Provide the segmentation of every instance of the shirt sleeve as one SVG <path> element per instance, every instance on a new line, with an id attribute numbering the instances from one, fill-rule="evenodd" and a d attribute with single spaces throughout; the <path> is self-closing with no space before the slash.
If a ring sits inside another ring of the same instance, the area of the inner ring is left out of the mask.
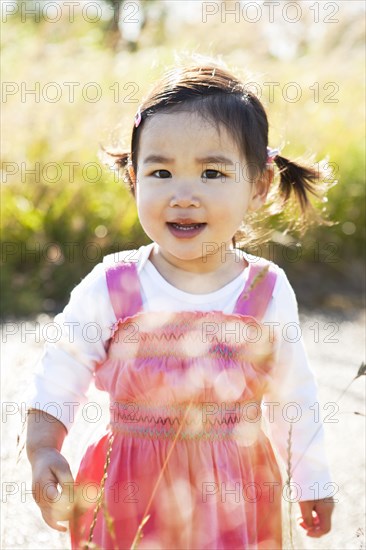
<path id="1" fill-rule="evenodd" d="M 310 367 L 302 336 L 299 320 L 296 296 L 283 270 L 279 268 L 278 278 L 272 302 L 270 306 L 272 317 L 278 324 L 274 326 L 274 334 L 277 341 L 274 367 L 271 379 L 263 399 L 263 414 L 268 434 L 287 469 L 290 463 L 293 499 L 301 501 L 327 498 L 332 492 L 333 488 L 325 448 L 323 422 L 318 416 L 318 397 L 317 386 L 314 375 Z"/>
<path id="2" fill-rule="evenodd" d="M 54 327 L 54 335 L 45 343 L 43 353 L 36 366 L 36 371 L 26 404 L 28 409 L 32 408 L 46 411 L 64 424 L 68 431 L 71 427 L 77 411 L 87 400 L 86 394 L 94 374 L 96 365 L 105 360 L 108 342 L 112 334 L 112 327 L 116 319 L 109 297 L 105 273 L 105 266 L 101 262 L 72 290 L 69 302 L 61 313 L 55 316 L 53 323 Z"/>

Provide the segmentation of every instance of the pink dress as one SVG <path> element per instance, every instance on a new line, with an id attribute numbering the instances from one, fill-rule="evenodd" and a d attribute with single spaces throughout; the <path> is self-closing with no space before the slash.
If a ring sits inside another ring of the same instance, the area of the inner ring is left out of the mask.
<path id="1" fill-rule="evenodd" d="M 278 549 L 282 547 L 281 528 L 281 476 L 269 441 L 261 429 L 260 403 L 271 375 L 274 344 L 267 327 L 260 322 L 271 298 L 276 278 L 275 265 L 261 258 L 257 263 L 250 263 L 248 279 L 231 315 L 220 311 L 202 312 L 143 312 L 139 281 L 135 262 L 122 262 L 107 269 L 107 281 L 111 302 L 118 320 L 108 350 L 107 360 L 96 367 L 96 387 L 110 393 L 110 423 L 104 436 L 88 448 L 81 463 L 77 478 L 79 499 L 70 528 L 73 548 L 127 549 L 131 547 L 143 517 L 149 516 L 138 544 L 138 549 Z M 101 496 L 96 503 L 96 489 L 102 487 Z"/>

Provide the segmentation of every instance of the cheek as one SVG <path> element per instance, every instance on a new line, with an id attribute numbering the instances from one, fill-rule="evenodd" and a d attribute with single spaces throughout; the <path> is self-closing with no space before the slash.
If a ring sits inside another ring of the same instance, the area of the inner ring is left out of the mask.
<path id="1" fill-rule="evenodd" d="M 141 207 L 145 208 L 149 207 L 151 209 L 160 208 L 165 205 L 168 199 L 167 196 L 167 191 L 165 187 L 161 185 L 156 185 L 148 183 L 143 181 L 137 184 L 136 194 L 136 198 L 137 204 L 141 204 Z"/>
<path id="2" fill-rule="evenodd" d="M 147 218 L 149 214 L 149 212 L 151 213 L 153 209 L 154 208 L 149 207 L 149 205 L 146 200 L 139 200 L 138 198 L 137 203 L 137 209 L 140 219 L 145 218 Z"/>
<path id="3" fill-rule="evenodd" d="M 149 193 L 147 189 L 140 189 L 137 193 L 137 197 L 136 202 L 137 210 L 140 221 L 145 225 L 149 225 L 155 222 L 157 218 L 161 218 L 161 208 L 158 207 L 158 203 L 157 198 L 155 193 Z"/>
<path id="4" fill-rule="evenodd" d="M 236 217 L 241 214 L 244 215 L 248 207 L 249 201 L 249 197 L 248 193 L 239 188 L 231 188 L 229 192 L 222 193 L 220 196 L 215 197 L 214 204 L 214 208 L 218 215 L 228 218 L 232 217 Z"/>

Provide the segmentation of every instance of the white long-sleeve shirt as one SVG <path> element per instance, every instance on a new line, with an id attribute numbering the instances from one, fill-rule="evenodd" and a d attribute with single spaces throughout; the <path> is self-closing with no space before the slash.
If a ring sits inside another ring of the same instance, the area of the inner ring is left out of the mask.
<path id="1" fill-rule="evenodd" d="M 317 387 L 302 340 L 295 294 L 283 270 L 277 266 L 277 278 L 272 297 L 262 320 L 263 324 L 270 324 L 279 344 L 276 351 L 276 358 L 271 387 L 264 396 L 262 406 L 265 428 L 275 448 L 286 465 L 288 458 L 288 433 L 292 422 L 291 462 L 293 470 L 292 474 L 297 500 L 311 500 L 328 496 L 332 491 L 331 479 L 324 447 L 324 436 L 322 423 L 315 422 L 313 406 L 317 401 Z M 27 403 L 28 408 L 44 410 L 57 417 L 69 431 L 77 408 L 87 402 L 86 394 L 94 375 L 95 366 L 106 359 L 109 340 L 117 320 L 109 296 L 105 273 L 106 265 L 116 261 L 116 254 L 104 258 L 71 292 L 70 300 L 62 312 L 54 318 L 58 336 L 53 342 L 46 342 L 43 354 L 37 366 L 33 389 Z M 249 268 L 219 290 L 205 294 L 191 294 L 176 288 L 165 280 L 149 259 L 154 242 L 135 251 L 123 251 L 122 255 L 137 263 L 137 271 L 141 286 L 144 311 L 164 310 L 168 311 L 219 310 L 229 314 L 233 312 L 237 300 L 244 288 Z M 49 403 L 57 404 L 58 415 L 53 413 Z"/>

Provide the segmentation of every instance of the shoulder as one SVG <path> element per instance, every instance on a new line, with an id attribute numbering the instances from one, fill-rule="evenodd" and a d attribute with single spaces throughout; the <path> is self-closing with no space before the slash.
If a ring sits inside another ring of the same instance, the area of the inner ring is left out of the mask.
<path id="1" fill-rule="evenodd" d="M 76 284 L 70 293 L 70 303 L 80 304 L 80 303 L 87 307 L 87 305 L 94 301 L 99 302 L 101 298 L 105 296 L 105 292 L 107 287 L 105 269 L 102 261 L 93 267 L 89 273 Z M 98 296 L 98 300 L 94 300 L 96 296 Z"/>
<path id="2" fill-rule="evenodd" d="M 92 291 L 106 285 L 106 273 L 109 269 L 117 266 L 122 263 L 124 264 L 133 263 L 138 261 L 138 254 L 139 250 L 123 250 L 114 253 L 105 255 L 102 260 L 102 261 L 95 265 L 87 275 L 76 285 L 72 291 L 72 294 L 76 294 L 80 292 L 86 293 L 84 292 Z"/>
<path id="3" fill-rule="evenodd" d="M 89 273 L 76 285 L 72 291 L 73 294 L 92 292 L 102 288 L 106 287 L 106 282 L 107 272 L 111 269 L 120 265 L 125 265 L 138 264 L 141 250 L 141 249 L 124 250 L 105 255 L 102 261 L 95 265 Z"/>
<path id="4" fill-rule="evenodd" d="M 273 289 L 271 303 L 272 305 L 271 310 L 277 311 L 277 314 L 285 314 L 289 312 L 293 314 L 298 312 L 298 306 L 296 296 L 293 288 L 284 269 L 274 262 L 265 258 L 246 254 L 246 259 L 251 266 L 258 266 L 258 269 L 268 268 L 269 272 L 276 276 L 275 283 Z"/>
<path id="5" fill-rule="evenodd" d="M 119 251 L 105 256 L 103 260 L 103 264 L 105 269 L 108 282 L 112 279 L 116 279 L 121 280 L 121 278 L 126 276 L 128 280 L 135 280 L 137 275 L 139 279 L 152 250 L 155 243 L 153 242 L 147 245 L 142 245 L 138 248 Z"/>
<path id="6" fill-rule="evenodd" d="M 276 275 L 276 281 L 274 289 L 273 294 L 277 294 L 280 292 L 289 292 L 295 295 L 294 291 L 284 270 L 284 269 L 274 262 L 265 258 L 248 254 L 245 254 L 245 258 L 250 266 L 257 267 L 261 269 L 268 267 L 268 270 Z"/>
<path id="7" fill-rule="evenodd" d="M 275 285 L 274 292 L 277 292 L 279 287 L 282 285 L 284 280 L 287 280 L 287 277 L 283 269 L 274 262 L 263 257 L 250 254 L 244 253 L 245 260 L 246 260 L 249 266 L 249 270 L 253 270 L 254 273 L 266 272 L 267 271 L 275 276 Z"/>
<path id="8" fill-rule="evenodd" d="M 138 249 L 124 250 L 120 251 L 104 256 L 102 264 L 103 264 L 104 269 L 107 269 L 115 267 L 121 264 L 138 264 L 141 251 L 141 248 Z"/>
<path id="9" fill-rule="evenodd" d="M 297 318 L 298 314 L 298 305 L 296 295 L 284 269 L 273 262 L 271 262 L 272 267 L 276 274 L 276 281 L 272 296 L 273 305 L 277 313 L 278 318 L 283 320 L 283 321 Z"/>
<path id="10" fill-rule="evenodd" d="M 295 292 L 288 278 L 286 273 L 283 268 L 280 267 L 276 264 L 274 264 L 277 276 L 276 283 L 273 294 L 276 298 L 280 300 L 284 300 L 287 304 L 288 302 L 297 303 Z"/>

